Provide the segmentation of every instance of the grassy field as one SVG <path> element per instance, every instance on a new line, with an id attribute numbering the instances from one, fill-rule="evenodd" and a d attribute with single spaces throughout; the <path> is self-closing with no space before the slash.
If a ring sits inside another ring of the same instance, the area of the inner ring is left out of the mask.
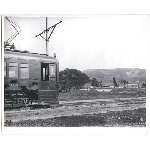
<path id="1" fill-rule="evenodd" d="M 122 98 L 139 97 L 145 97 L 146 95 L 146 90 L 144 89 L 117 89 L 113 88 L 111 92 L 99 92 L 93 89 L 93 90 L 88 91 L 86 90 L 87 91 L 79 90 L 71 91 L 67 93 L 60 93 L 59 96 L 59 101 L 64 100 L 74 100 L 79 99 L 77 100 L 82 99 L 100 99 L 117 98 Z"/>

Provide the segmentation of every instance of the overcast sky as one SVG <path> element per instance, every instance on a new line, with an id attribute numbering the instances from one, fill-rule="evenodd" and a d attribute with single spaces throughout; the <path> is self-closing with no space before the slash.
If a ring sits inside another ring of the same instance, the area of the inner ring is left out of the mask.
<path id="1" fill-rule="evenodd" d="M 148 15 L 103 15 L 71 16 L 54 16 L 48 17 L 48 27 L 49 27 L 57 23 L 61 20 L 63 22 L 57 25 L 52 35 L 48 44 L 49 55 L 53 56 L 55 52 L 60 64 L 60 70 L 67 68 L 71 68 L 80 70 L 93 69 L 102 69 L 125 68 L 139 68 L 146 69 L 146 64 L 148 40 Z M 46 53 L 46 42 L 40 36 L 35 38 L 35 36 L 41 32 L 46 29 L 46 17 L 10 17 L 20 26 L 21 30 L 20 34 L 11 42 L 15 44 L 17 49 L 22 50 L 26 50 L 32 52 L 42 53 Z M 4 40 L 6 40 L 15 33 L 14 29 L 6 19 L 4 19 Z"/>

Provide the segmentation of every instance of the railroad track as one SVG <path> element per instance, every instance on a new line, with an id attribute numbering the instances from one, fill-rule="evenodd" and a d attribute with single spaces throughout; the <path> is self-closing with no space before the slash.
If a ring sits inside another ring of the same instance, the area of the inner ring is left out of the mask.
<path id="1" fill-rule="evenodd" d="M 9 111 L 17 109 L 19 110 L 23 108 L 24 109 L 33 109 L 48 108 L 52 108 L 66 106 L 84 105 L 90 105 L 94 104 L 105 105 L 111 104 L 124 105 L 133 104 L 146 103 L 146 97 L 137 97 L 133 98 L 134 97 L 130 98 L 121 98 L 105 99 L 100 99 L 84 100 L 67 100 L 59 101 L 59 105 L 58 103 L 56 104 L 50 104 L 44 103 L 38 104 L 33 102 L 32 104 L 17 105 L 13 105 L 13 106 L 12 108 L 12 104 L 8 105 L 4 107 L 4 110 L 9 110 Z"/>

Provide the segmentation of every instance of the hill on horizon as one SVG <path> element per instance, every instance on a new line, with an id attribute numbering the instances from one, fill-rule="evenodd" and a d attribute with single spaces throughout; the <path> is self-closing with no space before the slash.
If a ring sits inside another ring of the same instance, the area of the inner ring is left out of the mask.
<path id="1" fill-rule="evenodd" d="M 136 81 L 138 81 L 142 83 L 146 83 L 146 69 L 134 68 L 117 68 L 115 69 L 89 69 L 82 71 L 84 73 L 90 77 L 91 78 L 97 78 L 98 81 L 101 81 L 109 83 L 113 83 L 112 78 L 115 77 L 117 81 L 120 81 L 122 79 L 133 82 Z"/>

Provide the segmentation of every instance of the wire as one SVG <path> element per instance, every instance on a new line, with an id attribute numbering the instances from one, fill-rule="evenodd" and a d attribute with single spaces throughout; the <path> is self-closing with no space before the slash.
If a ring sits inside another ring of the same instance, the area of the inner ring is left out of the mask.
<path id="1" fill-rule="evenodd" d="M 20 29 L 20 28 L 12 19 L 11 17 L 7 18 L 9 17 L 5 17 L 11 25 L 16 31 L 16 33 L 10 37 L 7 41 L 7 42 L 11 42 L 20 32 L 20 30 L 18 32 L 17 27 Z"/>
<path id="2" fill-rule="evenodd" d="M 47 41 L 49 42 L 49 40 L 56 26 L 62 22 L 61 20 L 60 22 L 59 22 L 52 26 L 48 28 L 39 34 L 34 37 L 36 37 L 40 36 Z M 42 36 L 41 35 L 44 33 L 49 31 L 51 28 L 52 30 L 48 38 L 49 39 L 46 39 Z"/>

